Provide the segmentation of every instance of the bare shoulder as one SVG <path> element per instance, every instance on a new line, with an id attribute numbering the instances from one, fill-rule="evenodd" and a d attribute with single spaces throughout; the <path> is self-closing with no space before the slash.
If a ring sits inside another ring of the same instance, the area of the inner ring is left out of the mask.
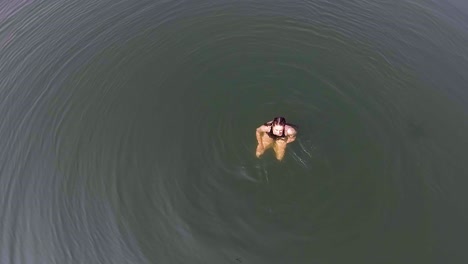
<path id="1" fill-rule="evenodd" d="M 258 132 L 268 132 L 270 131 L 270 127 L 265 125 L 262 125 L 260 126 L 256 129 Z"/>
<path id="2" fill-rule="evenodd" d="M 285 134 L 288 136 L 295 136 L 297 133 L 296 129 L 294 127 L 287 125 L 286 124 L 285 131 L 286 129 Z"/>

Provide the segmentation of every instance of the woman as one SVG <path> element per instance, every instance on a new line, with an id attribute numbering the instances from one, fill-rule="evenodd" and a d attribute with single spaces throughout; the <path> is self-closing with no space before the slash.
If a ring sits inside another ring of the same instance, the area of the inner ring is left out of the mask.
<path id="1" fill-rule="evenodd" d="M 284 156 L 286 147 L 287 144 L 292 142 L 295 140 L 297 132 L 293 125 L 286 123 L 285 117 L 276 117 L 271 121 L 267 122 L 256 129 L 256 136 L 258 143 L 256 151 L 256 156 L 259 157 L 263 154 L 266 149 L 272 147 L 275 152 L 277 160 L 282 160 Z"/>

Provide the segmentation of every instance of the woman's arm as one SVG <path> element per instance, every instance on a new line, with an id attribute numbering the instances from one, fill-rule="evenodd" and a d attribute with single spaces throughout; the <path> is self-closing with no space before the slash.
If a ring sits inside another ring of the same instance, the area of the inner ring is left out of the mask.
<path id="1" fill-rule="evenodd" d="M 289 129 L 288 127 L 287 133 L 287 137 L 288 135 L 287 142 L 285 143 L 290 143 L 294 141 L 295 141 L 297 132 L 294 128 L 290 127 Z"/>
<path id="2" fill-rule="evenodd" d="M 263 145 L 262 140 L 262 136 L 264 132 L 265 134 L 265 127 L 267 127 L 263 125 L 259 127 L 256 130 L 256 138 L 258 142 L 262 147 Z"/>

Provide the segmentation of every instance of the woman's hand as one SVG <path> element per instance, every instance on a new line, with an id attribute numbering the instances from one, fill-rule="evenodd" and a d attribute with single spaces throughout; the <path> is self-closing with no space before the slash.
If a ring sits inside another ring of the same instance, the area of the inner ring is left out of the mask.
<path id="1" fill-rule="evenodd" d="M 256 151 L 256 156 L 259 157 L 263 154 L 265 150 L 263 146 L 263 144 L 258 144 Z"/>

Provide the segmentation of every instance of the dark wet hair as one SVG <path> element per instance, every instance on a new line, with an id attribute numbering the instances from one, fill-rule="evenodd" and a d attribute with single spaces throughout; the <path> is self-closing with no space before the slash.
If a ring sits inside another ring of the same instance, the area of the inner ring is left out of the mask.
<path id="1" fill-rule="evenodd" d="M 287 123 L 286 124 L 286 119 L 283 117 L 275 117 L 273 120 L 266 123 L 264 125 L 268 126 L 272 126 L 279 125 L 284 127 L 286 125 L 292 126 L 293 127 L 298 128 L 298 126 L 293 124 Z"/>
<path id="2" fill-rule="evenodd" d="M 286 119 L 283 117 L 275 117 L 273 120 L 266 123 L 263 125 L 272 126 L 278 125 L 285 126 L 286 124 Z"/>
<path id="3" fill-rule="evenodd" d="M 286 119 L 283 117 L 275 117 L 272 122 L 272 126 L 278 125 L 285 126 L 286 124 Z"/>

